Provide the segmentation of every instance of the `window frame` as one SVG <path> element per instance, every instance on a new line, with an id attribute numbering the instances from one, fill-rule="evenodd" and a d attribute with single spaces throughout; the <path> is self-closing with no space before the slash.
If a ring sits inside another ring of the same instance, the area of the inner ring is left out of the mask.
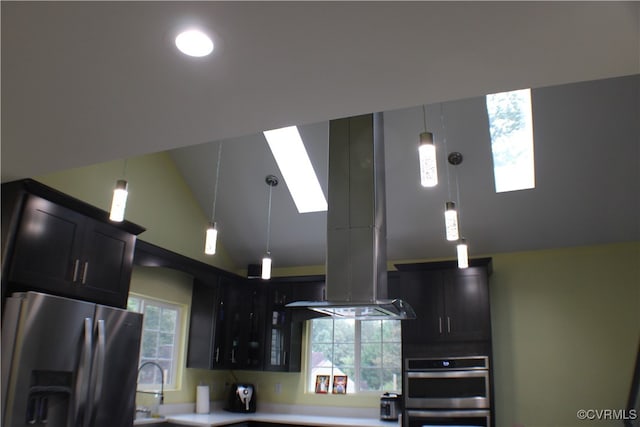
<path id="1" fill-rule="evenodd" d="M 368 369 L 372 368 L 362 366 L 362 321 L 370 321 L 383 322 L 379 320 L 332 319 L 328 318 L 318 318 L 307 321 L 306 357 L 305 378 L 305 393 L 310 394 L 316 394 L 315 390 L 316 380 L 313 373 L 312 359 L 313 357 L 313 322 L 316 320 L 331 320 L 333 323 L 332 330 L 331 345 L 332 359 L 334 358 L 336 341 L 335 340 L 335 321 L 347 320 L 351 320 L 355 321 L 354 328 L 353 346 L 354 352 L 354 362 L 353 369 L 356 375 L 348 377 L 349 382 L 353 381 L 353 387 L 347 389 L 347 394 L 353 396 L 358 395 L 362 396 L 373 395 L 378 395 L 382 392 L 387 391 L 400 393 L 402 385 L 402 361 L 397 368 L 399 381 L 398 390 L 361 390 L 360 385 L 363 368 Z M 386 343 L 397 343 L 400 347 L 400 358 L 402 355 L 402 342 L 401 333 L 398 333 L 398 341 L 384 341 L 384 329 L 380 325 L 380 339 L 373 342 L 378 344 L 382 347 Z M 335 365 L 331 361 L 330 374 L 330 384 L 333 384 L 333 377 L 341 374 L 333 372 L 337 369 L 341 371 L 340 367 Z M 380 367 L 376 368 L 381 375 L 386 370 L 391 369 L 384 365 L 384 352 L 381 359 Z M 401 322 L 397 320 L 400 331 L 402 326 Z M 332 394 L 330 390 L 327 394 Z M 340 342 L 337 344 L 346 344 Z"/>
<path id="2" fill-rule="evenodd" d="M 143 351 L 144 335 L 146 328 L 146 315 L 144 315 L 144 309 L 148 305 L 154 306 L 163 309 L 175 310 L 176 314 L 176 318 L 175 327 L 173 331 L 173 348 L 171 354 L 171 365 L 172 375 L 166 375 L 166 369 L 163 373 L 164 377 L 164 390 L 179 390 L 179 385 L 181 372 L 180 369 L 181 349 L 184 338 L 185 328 L 185 306 L 182 304 L 132 292 L 130 291 L 127 302 L 127 310 L 134 311 L 143 314 L 143 324 L 141 334 L 141 340 L 140 351 L 138 355 L 138 368 L 144 363 L 148 361 L 159 362 L 168 359 L 157 357 L 153 358 L 143 357 Z M 147 391 L 154 391 L 160 386 L 160 382 L 151 384 L 138 384 L 138 390 Z M 129 308 L 129 301 L 132 299 L 138 300 L 138 310 L 133 310 Z M 157 354 L 159 351 L 160 343 L 158 342 L 156 345 Z M 157 332 L 158 337 L 162 332 L 160 328 Z"/>

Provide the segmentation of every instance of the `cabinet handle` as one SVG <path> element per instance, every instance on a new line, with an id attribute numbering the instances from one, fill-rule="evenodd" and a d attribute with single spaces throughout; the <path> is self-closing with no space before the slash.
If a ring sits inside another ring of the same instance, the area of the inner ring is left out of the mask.
<path id="1" fill-rule="evenodd" d="M 447 316 L 447 332 L 450 333 L 451 331 L 450 318 L 451 317 Z"/>
<path id="2" fill-rule="evenodd" d="M 284 351 L 283 358 L 283 365 L 286 365 L 287 363 L 287 351 Z"/>
<path id="3" fill-rule="evenodd" d="M 219 352 L 220 348 L 218 347 L 216 348 L 215 357 L 215 362 L 218 363 L 219 361 Z"/>
<path id="4" fill-rule="evenodd" d="M 443 331 L 442 328 L 442 317 L 439 317 L 439 332 L 441 335 Z"/>
<path id="5" fill-rule="evenodd" d="M 77 259 L 74 262 L 73 273 L 72 282 L 76 282 L 78 278 L 79 267 L 80 261 L 81 260 Z"/>
<path id="6" fill-rule="evenodd" d="M 85 261 L 84 266 L 82 277 L 82 285 L 84 285 L 86 284 L 88 269 L 88 261 Z"/>
<path id="7" fill-rule="evenodd" d="M 235 354 L 235 349 L 236 348 L 232 349 L 231 358 L 231 363 L 236 363 Z"/>

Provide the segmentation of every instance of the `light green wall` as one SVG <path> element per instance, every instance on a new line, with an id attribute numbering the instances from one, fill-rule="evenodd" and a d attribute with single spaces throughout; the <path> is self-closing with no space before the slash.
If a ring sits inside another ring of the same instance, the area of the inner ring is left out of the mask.
<path id="1" fill-rule="evenodd" d="M 196 201 L 170 156 L 165 152 L 127 159 L 125 179 L 129 182 L 129 193 L 125 215 L 125 219 L 145 227 L 146 231 L 139 236 L 142 240 L 155 244 L 191 258 L 216 266 L 228 271 L 234 271 L 236 267 L 226 253 L 223 245 L 219 245 L 215 256 L 204 256 L 204 233 L 209 221 Z M 102 209 L 109 211 L 115 181 L 122 178 L 125 161 L 113 161 L 33 178 L 38 181 Z"/>
<path id="2" fill-rule="evenodd" d="M 145 267 L 136 267 L 133 272 L 130 292 L 140 295 L 159 299 L 181 305 L 184 309 L 182 321 L 183 323 L 182 338 L 179 344 L 179 364 L 181 368 L 178 373 L 177 388 L 166 391 L 165 396 L 165 403 L 180 403 L 195 402 L 196 386 L 201 383 L 210 385 L 212 400 L 223 399 L 224 386 L 225 382 L 229 382 L 230 378 L 227 372 L 192 369 L 185 368 L 186 362 L 186 346 L 193 278 L 187 274 L 177 271 L 163 268 Z M 136 396 L 141 399 L 146 396 Z"/>
<path id="3" fill-rule="evenodd" d="M 494 255 L 494 273 L 491 279 L 491 298 L 497 426 L 574 426 L 585 425 L 575 417 L 579 409 L 624 409 L 628 398 L 640 332 L 640 242 Z M 607 425 L 593 421 L 589 425 Z"/>
<path id="4" fill-rule="evenodd" d="M 494 348 L 494 377 L 498 426 L 584 426 L 574 415 L 578 409 L 622 409 L 626 403 L 640 331 L 640 242 L 596 246 L 489 255 L 493 257 L 494 273 L 491 279 L 491 298 Z M 141 239 L 233 272 L 237 269 L 223 253 L 210 260 L 201 254 L 203 228 L 207 221 L 167 154 L 155 154 L 128 160 L 127 178 L 130 182 L 130 197 L 126 218 L 148 228 Z M 378 407 L 378 396 L 320 396 L 304 394 L 304 376 L 292 373 L 257 373 L 240 371 L 235 373 L 238 379 L 257 383 L 261 402 Z M 42 182 L 106 210 L 109 204 L 112 185 L 121 175 L 122 161 L 103 164 L 36 178 Z M 149 269 L 135 269 L 131 291 L 151 294 L 177 301 L 190 301 L 190 284 L 166 271 Z M 166 402 L 192 402 L 195 398 L 195 385 L 202 380 L 212 385 L 213 398 L 222 398 L 224 382 L 230 382 L 229 374 L 186 369 L 179 392 L 170 392 Z M 323 274 L 322 265 L 307 268 L 274 270 L 274 275 Z M 281 393 L 275 394 L 276 383 L 281 384 Z"/>

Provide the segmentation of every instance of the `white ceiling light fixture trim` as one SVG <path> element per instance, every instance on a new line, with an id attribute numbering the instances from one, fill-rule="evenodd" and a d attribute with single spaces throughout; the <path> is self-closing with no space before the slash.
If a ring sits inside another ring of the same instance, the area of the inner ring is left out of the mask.
<path id="1" fill-rule="evenodd" d="M 201 31 L 192 29 L 183 32 L 178 35 L 175 40 L 176 47 L 183 53 L 189 56 L 196 57 L 203 57 L 209 55 L 214 49 L 214 44 L 210 37 Z"/>
<path id="2" fill-rule="evenodd" d="M 295 203 L 299 213 L 321 212 L 327 210 L 327 202 L 306 150 L 299 132 L 296 126 L 292 126 L 263 132 L 273 155 Z"/>

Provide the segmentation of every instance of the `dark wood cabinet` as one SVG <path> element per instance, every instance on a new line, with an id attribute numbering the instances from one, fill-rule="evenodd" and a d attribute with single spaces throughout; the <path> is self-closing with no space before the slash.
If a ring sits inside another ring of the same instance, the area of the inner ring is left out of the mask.
<path id="1" fill-rule="evenodd" d="M 131 276 L 136 235 L 144 229 L 129 223 L 125 225 L 131 230 L 102 220 L 109 214 L 71 198 L 66 199 L 64 195 L 30 180 L 26 186 L 20 182 L 3 185 L 3 191 L 18 192 L 20 196 L 11 198 L 15 206 L 10 207 L 17 219 L 1 225 L 14 228 L 2 233 L 11 241 L 4 255 L 4 262 L 8 262 L 8 279 L 3 285 L 3 296 L 6 287 L 10 291 L 33 290 L 125 308 Z M 42 195 L 33 194 L 28 190 L 34 190 Z M 49 194 L 54 201 L 46 199 Z M 91 217 L 87 212 L 96 214 Z"/>
<path id="2" fill-rule="evenodd" d="M 261 370 L 263 369 L 265 310 L 265 300 L 266 296 L 264 290 L 244 278 L 241 282 L 231 283 L 222 286 L 226 324 L 225 329 L 225 339 L 224 364 L 232 369 Z"/>
<path id="3" fill-rule="evenodd" d="M 304 278 L 292 278 L 275 280 L 267 285 L 267 310 L 265 334 L 265 344 L 264 369 L 270 371 L 278 371 L 299 372 L 301 368 L 302 328 L 304 320 L 313 316 L 311 311 L 303 309 L 286 309 L 286 304 L 296 301 L 316 301 L 323 300 L 324 290 L 324 278 L 319 276 L 312 276 Z"/>
<path id="4" fill-rule="evenodd" d="M 220 282 L 220 277 L 216 277 L 207 281 L 195 278 L 193 283 L 187 356 L 186 366 L 190 368 L 207 369 L 216 369 L 225 368 L 223 360 L 224 348 L 224 304 L 222 300 L 222 292 Z"/>
<path id="5" fill-rule="evenodd" d="M 427 264 L 397 267 L 401 270 L 399 283 L 396 284 L 396 292 L 413 307 L 417 317 L 409 327 L 403 327 L 402 338 L 404 344 L 423 344 L 428 342 L 459 341 L 483 341 L 491 339 L 488 277 L 489 271 L 486 265 L 472 266 L 466 269 L 459 269 L 444 263 Z"/>

